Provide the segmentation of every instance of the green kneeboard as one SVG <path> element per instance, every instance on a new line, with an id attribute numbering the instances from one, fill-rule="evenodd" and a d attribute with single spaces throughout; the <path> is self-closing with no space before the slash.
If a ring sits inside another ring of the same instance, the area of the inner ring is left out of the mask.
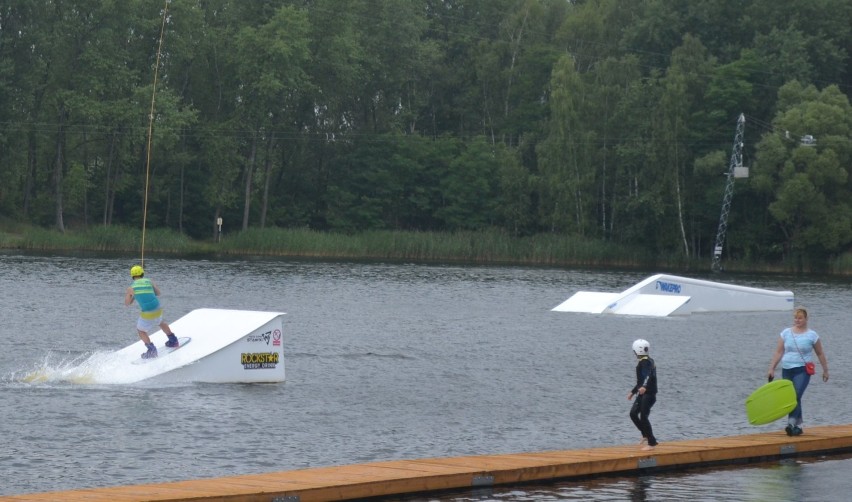
<path id="1" fill-rule="evenodd" d="M 767 383 L 756 390 L 745 400 L 746 412 L 751 425 L 760 425 L 769 423 L 779 419 L 790 413 L 797 405 L 797 400 L 795 390 L 791 381 L 784 379 L 780 379 Z"/>

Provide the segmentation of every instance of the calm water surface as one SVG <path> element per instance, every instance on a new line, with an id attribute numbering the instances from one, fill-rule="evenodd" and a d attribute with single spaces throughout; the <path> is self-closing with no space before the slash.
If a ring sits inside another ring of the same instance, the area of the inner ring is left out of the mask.
<path id="1" fill-rule="evenodd" d="M 549 311 L 578 290 L 620 291 L 655 273 L 582 271 L 560 269 L 265 260 L 217 261 L 147 258 L 145 269 L 161 288 L 169 321 L 202 307 L 284 311 L 286 383 L 277 385 L 145 384 L 84 383 L 82 362 L 136 342 L 135 311 L 122 305 L 132 259 L 0 255 L 0 291 L 5 319 L 0 333 L 0 495 L 90 487 L 170 481 L 387 460 L 569 449 L 636 443 L 637 433 L 627 416 L 635 362 L 629 348 L 636 337 L 649 339 L 657 362 L 661 388 L 652 420 L 660 442 L 779 430 L 781 423 L 752 427 L 745 418 L 743 401 L 761 383 L 779 331 L 790 323 L 791 313 L 724 313 L 660 319 L 559 313 Z M 608 478 L 584 482 L 500 488 L 483 493 L 441 494 L 436 500 L 847 500 L 852 459 L 840 456 L 629 478 Z M 811 312 L 811 326 L 821 334 L 833 375 L 828 385 L 814 379 L 805 397 L 805 426 L 850 423 L 852 291 L 848 280 L 763 276 L 690 276 L 792 292 Z M 34 371 L 47 376 L 37 384 L 26 380 Z"/>

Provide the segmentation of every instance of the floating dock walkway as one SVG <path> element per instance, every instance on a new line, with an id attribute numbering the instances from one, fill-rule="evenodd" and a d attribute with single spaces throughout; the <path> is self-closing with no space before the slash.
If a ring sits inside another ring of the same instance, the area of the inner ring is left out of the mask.
<path id="1" fill-rule="evenodd" d="M 348 500 L 375 497 L 408 495 L 445 490 L 480 489 L 495 486 L 611 475 L 625 475 L 686 468 L 763 461 L 788 457 L 817 455 L 852 451 L 852 424 L 808 428 L 803 436 L 788 437 L 783 431 L 726 437 L 668 442 L 662 443 L 650 452 L 641 451 L 637 445 L 545 452 L 377 462 L 365 464 L 325 467 L 291 471 L 164 483 L 18 495 L 0 497 L 0 502 L 22 501 L 105 501 L 116 502 L 139 501 L 258 501 L 295 502 Z"/>

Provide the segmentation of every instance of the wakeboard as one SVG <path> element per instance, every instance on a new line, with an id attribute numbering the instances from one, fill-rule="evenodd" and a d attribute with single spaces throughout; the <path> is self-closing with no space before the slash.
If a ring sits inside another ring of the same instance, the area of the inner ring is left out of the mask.
<path id="1" fill-rule="evenodd" d="M 166 356 L 182 348 L 191 342 L 191 337 L 178 337 L 179 343 L 178 347 L 166 347 L 165 342 L 156 346 L 157 347 L 158 357 L 153 359 L 145 359 L 141 358 L 141 351 L 139 358 L 132 361 L 132 364 L 143 364 L 161 359 Z"/>
<path id="2" fill-rule="evenodd" d="M 761 425 L 770 423 L 789 414 L 797 405 L 797 400 L 795 390 L 791 381 L 784 379 L 778 379 L 761 386 L 746 399 L 745 404 L 747 417 L 751 425 Z"/>

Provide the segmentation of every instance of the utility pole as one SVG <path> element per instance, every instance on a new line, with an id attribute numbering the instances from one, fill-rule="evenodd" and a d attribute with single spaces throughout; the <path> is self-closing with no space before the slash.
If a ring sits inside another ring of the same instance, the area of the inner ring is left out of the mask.
<path id="1" fill-rule="evenodd" d="M 748 170 L 742 166 L 742 153 L 745 118 L 741 112 L 737 121 L 736 131 L 734 141 L 732 154 L 726 176 L 726 183 L 720 219 L 716 237 L 713 255 L 712 268 L 714 272 L 721 272 L 721 258 L 727 227 L 727 221 L 731 203 L 735 178 L 740 177 L 748 177 Z"/>

